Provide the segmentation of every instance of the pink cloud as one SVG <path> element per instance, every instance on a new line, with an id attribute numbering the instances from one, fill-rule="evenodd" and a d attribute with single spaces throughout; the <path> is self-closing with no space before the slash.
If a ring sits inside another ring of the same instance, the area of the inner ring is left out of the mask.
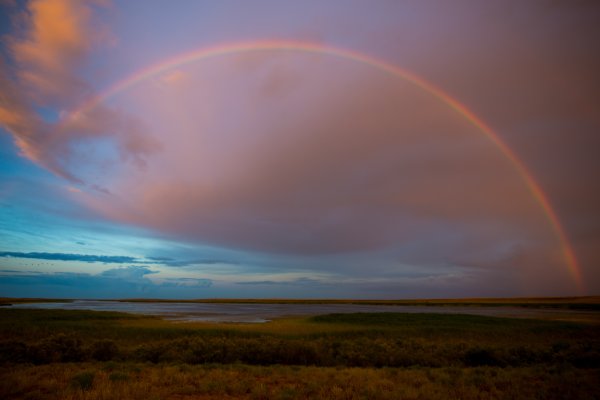
<path id="1" fill-rule="evenodd" d="M 83 110 L 74 118 L 67 112 L 56 122 L 48 122 L 37 114 L 36 107 L 45 107 L 61 110 L 72 110 L 94 95 L 93 89 L 82 77 L 82 71 L 90 52 L 106 38 L 105 30 L 93 16 L 94 7 L 107 2 L 68 0 L 32 0 L 19 20 L 22 24 L 20 33 L 7 38 L 12 60 L 10 65 L 4 62 L 0 66 L 0 88 L 4 94 L 0 99 L 0 123 L 13 135 L 15 142 L 24 156 L 64 177 L 73 181 L 83 182 L 87 178 L 78 173 L 78 165 L 72 165 L 74 160 L 80 159 L 83 151 L 99 139 L 111 140 L 122 159 L 134 161 L 138 165 L 143 165 L 143 155 L 156 151 L 159 147 L 158 143 L 148 138 L 141 122 L 117 110 L 101 105 L 89 110 Z M 86 162 L 96 162 L 88 156 Z"/>
<path id="2" fill-rule="evenodd" d="M 154 229 L 187 240 L 262 251 L 298 254 L 325 254 L 352 251 L 370 251 L 401 247 L 416 242 L 432 242 L 456 234 L 448 254 L 436 254 L 438 261 L 467 249 L 475 240 L 490 251 L 500 239 L 525 242 L 540 237 L 556 246 L 550 227 L 518 173 L 486 136 L 449 106 L 414 85 L 369 66 L 325 56 L 316 59 L 311 56 L 285 54 L 285 63 L 279 63 L 281 53 L 266 53 L 262 64 L 254 57 L 254 67 L 236 67 L 234 55 L 188 67 L 185 72 L 189 84 L 181 87 L 162 87 L 146 83 L 129 92 L 122 104 L 137 109 L 137 116 L 163 135 L 163 150 L 148 159 L 148 168 L 140 173 L 127 168 L 108 186 L 115 196 L 91 200 L 96 206 L 112 218 Z M 283 90 L 264 90 L 274 86 Z"/>
<path id="3" fill-rule="evenodd" d="M 369 66 L 320 54 L 254 53 L 213 59 L 156 77 L 155 85 L 143 84 L 115 100 L 50 123 L 33 112 L 37 106 L 49 105 L 68 111 L 95 93 L 81 77 L 88 56 L 105 38 L 95 34 L 94 4 L 87 2 L 36 0 L 30 3 L 21 34 L 11 37 L 12 62 L 0 69 L 0 120 L 26 156 L 65 177 L 108 189 L 107 193 L 74 193 L 106 216 L 188 241 L 275 253 L 317 255 L 350 252 L 370 254 L 398 249 L 399 260 L 420 264 L 450 262 L 497 271 L 527 268 L 527 281 L 543 274 L 542 286 L 561 281 L 564 267 L 559 243 L 546 217 L 511 164 L 476 128 L 448 106 L 408 83 L 385 75 Z M 598 168 L 597 146 L 596 83 L 597 57 L 590 46 L 597 11 L 564 5 L 529 5 L 514 13 L 515 4 L 467 6 L 461 3 L 450 7 L 431 4 L 408 7 L 415 12 L 402 13 L 403 5 L 389 5 L 404 23 L 390 17 L 384 30 L 374 18 L 370 28 L 350 39 L 357 24 L 349 23 L 340 43 L 354 43 L 374 54 L 380 51 L 455 95 L 496 128 L 533 170 L 572 234 L 597 288 L 597 222 L 598 186 L 591 177 Z M 143 33 L 154 48 L 159 37 Z M 92 154 L 108 144 L 110 154 Z M 589 30 L 584 36 L 577 27 Z"/>

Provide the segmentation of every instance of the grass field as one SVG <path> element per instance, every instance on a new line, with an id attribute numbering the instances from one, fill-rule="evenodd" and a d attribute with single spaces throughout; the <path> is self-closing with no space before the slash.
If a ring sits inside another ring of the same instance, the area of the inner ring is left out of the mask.
<path id="1" fill-rule="evenodd" d="M 156 318 L 108 312 L 50 310 L 0 309 L 0 399 L 178 399 L 207 398 L 296 399 L 315 398 L 338 399 L 445 399 L 450 398 L 473 399 L 596 399 L 600 397 L 600 326 L 580 323 L 441 314 L 411 314 L 393 313 L 343 314 L 298 318 L 283 318 L 264 324 L 174 323 Z"/>

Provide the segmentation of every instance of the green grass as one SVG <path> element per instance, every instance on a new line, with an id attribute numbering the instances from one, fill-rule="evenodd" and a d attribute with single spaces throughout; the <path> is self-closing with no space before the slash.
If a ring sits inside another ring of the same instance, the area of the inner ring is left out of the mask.
<path id="1" fill-rule="evenodd" d="M 599 398 L 596 382 L 600 376 L 600 326 L 580 323 L 443 314 L 359 313 L 280 319 L 264 324 L 175 323 L 153 317 L 111 312 L 51 310 L 0 309 L 0 398 L 72 399 L 145 398 L 149 392 L 157 398 L 183 398 L 197 396 L 208 398 L 400 398 L 431 399 L 452 397 L 465 399 L 508 398 Z"/>
<path id="2" fill-rule="evenodd" d="M 578 323 L 517 318 L 506 318 L 470 315 L 428 313 L 424 314 L 410 313 L 351 313 L 349 314 L 334 314 L 314 316 L 308 321 L 316 323 L 332 324 L 355 327 L 385 328 L 399 334 L 418 337 L 439 338 L 447 339 L 449 337 L 461 338 L 465 335 L 483 340 L 487 338 L 497 341 L 507 337 L 513 342 L 518 335 L 521 340 L 541 336 L 537 340 L 546 340 L 553 337 L 567 336 L 574 333 L 583 335 L 587 332 L 599 332 L 597 328 Z"/>
<path id="3" fill-rule="evenodd" d="M 385 366 L 464 366 L 473 364 L 473 354 L 487 354 L 499 365 L 515 366 L 566 362 L 576 365 L 595 365 L 600 362 L 600 326 L 565 322 L 443 314 L 361 313 L 283 319 L 265 324 L 190 324 L 165 321 L 158 318 L 113 312 L 1 309 L 0 316 L 0 360 L 42 363 L 61 361 L 119 360 L 134 361 L 202 363 L 210 362 L 223 363 L 239 362 L 260 365 L 278 364 L 299 365 L 380 367 Z"/>

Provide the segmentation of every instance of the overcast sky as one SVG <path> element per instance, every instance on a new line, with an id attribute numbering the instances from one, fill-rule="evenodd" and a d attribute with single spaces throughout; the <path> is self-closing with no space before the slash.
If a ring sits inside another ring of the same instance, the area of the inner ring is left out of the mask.
<path id="1" fill-rule="evenodd" d="M 122 298 L 290 297 L 299 298 L 409 298 L 594 295 L 600 294 L 600 134 L 600 3 L 593 1 L 254 1 L 2 0 L 0 10 L 0 296 L 31 297 Z"/>

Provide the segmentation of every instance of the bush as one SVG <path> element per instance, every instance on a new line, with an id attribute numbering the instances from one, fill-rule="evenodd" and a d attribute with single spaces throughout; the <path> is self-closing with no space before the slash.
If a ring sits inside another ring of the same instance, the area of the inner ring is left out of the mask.
<path id="1" fill-rule="evenodd" d="M 568 360 L 575 366 L 581 368 L 600 368 L 600 351 L 589 351 L 587 352 L 583 352 L 579 354 L 575 354 Z"/>
<path id="2" fill-rule="evenodd" d="M 41 364 L 55 362 L 72 362 L 83 361 L 85 358 L 85 353 L 83 350 L 81 340 L 77 338 L 60 333 L 59 333 L 29 347 L 28 352 L 28 359 L 36 364 Z"/>
<path id="3" fill-rule="evenodd" d="M 83 372 L 74 376 L 71 380 L 71 386 L 83 390 L 88 390 L 92 388 L 94 379 L 94 372 Z"/>
<path id="4" fill-rule="evenodd" d="M 464 362 L 466 366 L 474 367 L 477 366 L 499 366 L 503 364 L 501 360 L 496 353 L 496 352 L 491 349 L 485 348 L 476 347 L 468 350 L 464 356 Z"/>
<path id="5" fill-rule="evenodd" d="M 139 346 L 133 353 L 135 359 L 139 360 L 139 361 L 156 363 L 164 361 L 164 356 L 165 350 L 163 345 L 157 344 L 147 344 Z"/>
<path id="6" fill-rule="evenodd" d="M 549 354 L 545 354 L 539 351 L 536 351 L 533 349 L 521 346 L 519 347 L 513 348 L 508 351 L 508 363 L 513 366 L 522 365 L 530 365 L 547 361 L 550 356 Z"/>
<path id="7" fill-rule="evenodd" d="M 11 363 L 26 362 L 28 358 L 27 355 L 27 347 L 25 343 L 18 341 L 8 341 L 0 343 L 0 363 Z"/>
<path id="8" fill-rule="evenodd" d="M 111 340 L 102 340 L 97 342 L 92 346 L 91 353 L 92 358 L 99 361 L 108 361 L 113 359 L 117 357 L 119 353 L 117 345 Z"/>
<path id="9" fill-rule="evenodd" d="M 109 376 L 109 380 L 113 382 L 119 382 L 126 381 L 130 378 L 129 377 L 126 373 L 120 372 L 112 372 Z"/>

